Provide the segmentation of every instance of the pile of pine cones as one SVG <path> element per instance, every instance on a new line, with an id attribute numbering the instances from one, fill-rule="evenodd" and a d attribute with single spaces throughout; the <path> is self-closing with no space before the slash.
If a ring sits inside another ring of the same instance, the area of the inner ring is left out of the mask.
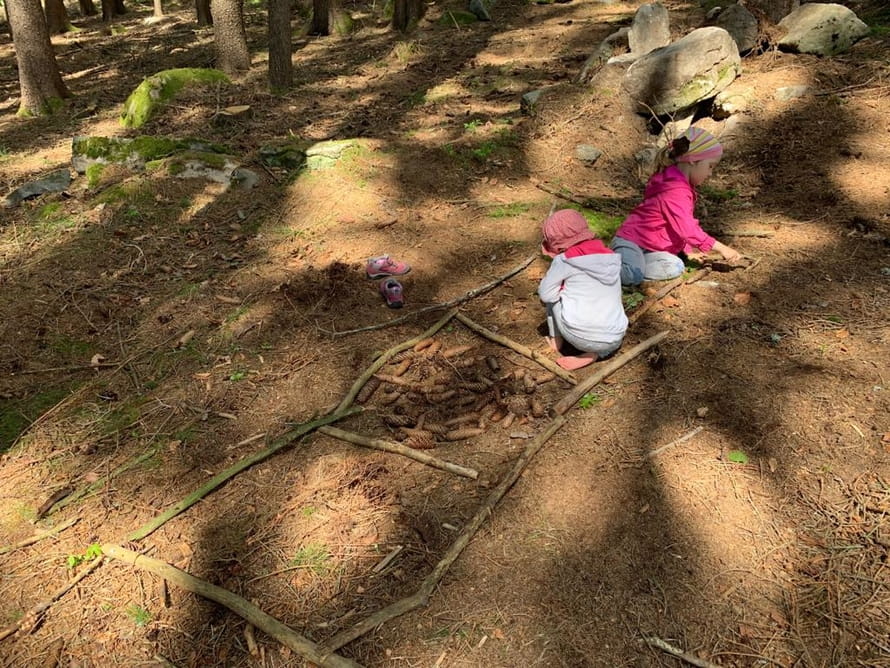
<path id="1" fill-rule="evenodd" d="M 471 438 L 482 434 L 493 423 L 508 429 L 515 422 L 524 423 L 544 416 L 547 408 L 535 394 L 541 384 L 552 381 L 556 376 L 549 372 L 534 373 L 519 367 L 505 372 L 498 357 L 474 354 L 475 346 L 465 345 L 445 349 L 440 341 L 430 338 L 418 343 L 411 349 L 397 354 L 363 386 L 355 400 L 363 404 L 371 401 L 380 408 L 383 421 L 403 444 L 418 449 L 431 449 L 442 443 Z"/>

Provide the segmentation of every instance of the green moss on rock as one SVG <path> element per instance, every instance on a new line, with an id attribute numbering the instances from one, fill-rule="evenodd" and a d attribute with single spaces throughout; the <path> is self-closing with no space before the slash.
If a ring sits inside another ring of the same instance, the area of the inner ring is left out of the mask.
<path id="1" fill-rule="evenodd" d="M 219 70 L 200 68 L 181 68 L 162 71 L 147 78 L 131 93 L 125 104 L 120 120 L 122 126 L 132 128 L 141 127 L 153 114 L 158 107 L 163 105 L 175 96 L 182 88 L 191 83 L 203 84 L 214 83 L 230 83 L 229 77 Z"/>

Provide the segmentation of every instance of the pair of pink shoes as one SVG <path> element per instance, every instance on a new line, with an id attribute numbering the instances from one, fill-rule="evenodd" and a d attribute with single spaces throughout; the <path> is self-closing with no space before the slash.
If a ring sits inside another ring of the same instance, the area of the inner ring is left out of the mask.
<path id="1" fill-rule="evenodd" d="M 411 268 L 407 263 L 394 260 L 388 255 L 384 255 L 371 258 L 366 262 L 366 273 L 369 279 L 383 279 L 379 285 L 379 291 L 384 298 L 388 307 L 395 309 L 402 308 L 404 304 L 403 288 L 400 282 L 392 277 L 407 274 Z"/>

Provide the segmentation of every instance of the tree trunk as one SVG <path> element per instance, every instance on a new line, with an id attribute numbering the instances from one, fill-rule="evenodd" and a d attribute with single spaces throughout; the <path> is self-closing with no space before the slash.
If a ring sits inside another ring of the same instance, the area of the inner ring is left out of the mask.
<path id="1" fill-rule="evenodd" d="M 213 25 L 213 20 L 210 7 L 210 0 L 196 0 L 196 18 L 199 26 L 208 26 Z"/>
<path id="2" fill-rule="evenodd" d="M 115 16 L 121 16 L 127 13 L 127 9 L 124 5 L 123 0 L 113 0 L 114 10 Z"/>
<path id="3" fill-rule="evenodd" d="M 269 79 L 270 88 L 274 91 L 283 91 L 291 87 L 293 80 L 291 31 L 291 17 L 290 0 L 268 0 Z"/>
<path id="4" fill-rule="evenodd" d="M 160 18 L 164 16 L 162 4 L 162 0 L 153 0 L 153 16 L 156 18 Z"/>
<path id="5" fill-rule="evenodd" d="M 241 0 L 211 0 L 211 14 L 213 19 L 217 61 L 217 67 L 228 74 L 233 75 L 239 72 L 247 71 L 250 67 L 250 56 L 247 45 L 243 19 L 242 4 Z"/>
<path id="6" fill-rule="evenodd" d="M 330 34 L 330 13 L 332 8 L 332 4 L 331 0 L 313 0 L 312 7 L 313 5 L 312 19 L 309 34 L 316 35 L 323 35 L 325 36 Z"/>
<path id="7" fill-rule="evenodd" d="M 776 24 L 782 19 L 800 6 L 800 0 L 746 0 L 745 5 L 752 13 L 759 18 L 764 19 L 769 23 Z"/>
<path id="8" fill-rule="evenodd" d="M 93 16 L 99 13 L 97 9 L 93 1 L 94 0 L 78 0 L 79 5 L 82 16 Z"/>
<path id="9" fill-rule="evenodd" d="M 72 30 L 72 26 L 68 18 L 67 11 L 65 6 L 63 0 L 45 0 L 44 12 L 48 29 L 50 35 L 62 34 Z"/>
<path id="10" fill-rule="evenodd" d="M 11 39 L 13 38 L 13 34 L 12 25 L 11 21 L 9 17 L 9 10 L 8 6 L 9 4 L 8 0 L 4 4 L 4 10 L 8 29 Z"/>
<path id="11" fill-rule="evenodd" d="M 423 5 L 422 0 L 394 0 L 392 27 L 400 32 L 406 32 L 413 27 L 422 15 Z"/>
<path id="12" fill-rule="evenodd" d="M 6 0 L 11 29 L 15 37 L 14 46 L 19 75 L 21 99 L 18 115 L 40 115 L 52 113 L 59 104 L 61 99 L 69 96 L 56 62 L 45 19 L 39 0 Z"/>

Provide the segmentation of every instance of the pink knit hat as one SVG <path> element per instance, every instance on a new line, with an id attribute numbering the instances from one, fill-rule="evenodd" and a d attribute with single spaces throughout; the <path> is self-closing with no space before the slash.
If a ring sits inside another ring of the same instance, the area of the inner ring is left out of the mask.
<path id="1" fill-rule="evenodd" d="M 543 242 L 541 248 L 543 253 L 549 256 L 554 257 L 580 242 L 597 238 L 588 227 L 586 219 L 577 211 L 573 209 L 564 209 L 555 212 L 545 220 L 542 226 Z"/>
<path id="2" fill-rule="evenodd" d="M 710 160 L 719 159 L 723 152 L 723 147 L 713 135 L 706 131 L 693 125 L 677 138 L 684 137 L 689 141 L 689 149 L 681 155 L 676 157 L 675 161 L 679 163 L 691 163 L 706 160 Z"/>

